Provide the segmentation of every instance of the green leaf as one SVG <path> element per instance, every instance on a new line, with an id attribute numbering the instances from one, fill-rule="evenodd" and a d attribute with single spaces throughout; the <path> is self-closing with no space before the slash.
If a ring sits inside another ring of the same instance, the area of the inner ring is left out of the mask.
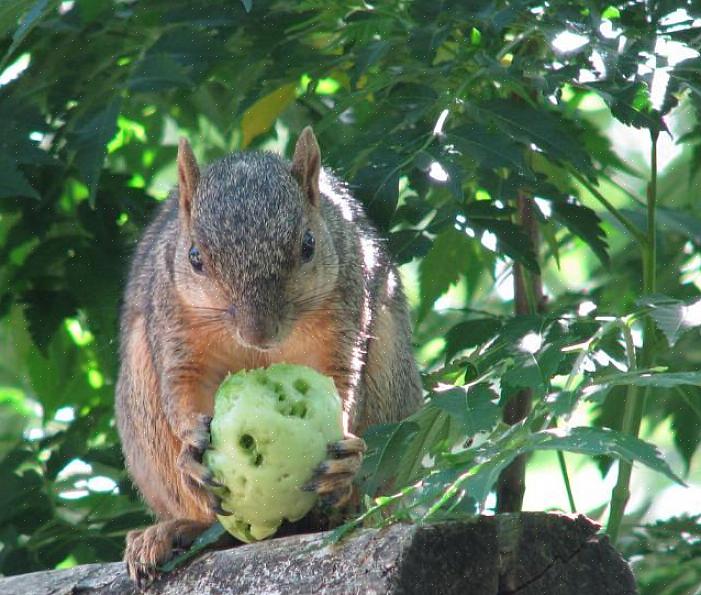
<path id="1" fill-rule="evenodd" d="M 435 451 L 438 446 L 447 438 L 450 427 L 450 419 L 448 414 L 436 407 L 425 406 L 406 420 L 419 426 L 409 439 L 405 442 L 402 454 L 397 467 L 394 479 L 394 489 L 403 488 L 419 478 L 423 470 L 423 461 L 425 456 Z"/>
<path id="2" fill-rule="evenodd" d="M 465 349 L 475 347 L 484 343 L 493 337 L 502 326 L 500 320 L 493 318 L 482 318 L 462 322 L 452 327 L 446 335 L 446 351 L 445 355 L 446 361 L 451 360 L 455 354 Z"/>
<path id="3" fill-rule="evenodd" d="M 430 239 L 420 231 L 409 229 L 405 229 L 390 233 L 389 239 L 389 249 L 394 258 L 395 265 L 401 265 L 411 261 L 412 259 L 423 257 L 427 254 L 432 245 Z"/>
<path id="4" fill-rule="evenodd" d="M 371 219 L 382 230 L 387 230 L 396 208 L 398 198 L 401 157 L 391 150 L 379 149 L 370 154 L 368 165 L 360 169 L 354 177 L 353 184 L 357 197 L 363 202 Z"/>
<path id="5" fill-rule="evenodd" d="M 472 250 L 472 240 L 464 233 L 453 228 L 449 228 L 438 235 L 435 239 L 432 247 L 419 266 L 419 277 L 421 293 L 421 303 L 418 316 L 419 320 L 424 318 L 437 299 L 448 290 L 451 285 L 457 282 L 462 272 L 466 270 L 470 265 Z"/>
<path id="6" fill-rule="evenodd" d="M 359 478 L 364 493 L 373 497 L 379 493 L 386 493 L 388 487 L 393 485 L 399 468 L 403 458 L 407 442 L 419 429 L 419 425 L 411 421 L 405 421 L 395 424 L 384 424 L 370 427 L 363 435 L 367 448 Z"/>
<path id="7" fill-rule="evenodd" d="M 470 387 L 455 387 L 439 392 L 435 392 L 431 398 L 430 404 L 446 412 L 458 422 L 463 432 L 468 436 L 472 436 L 478 433 L 491 430 L 496 424 L 500 418 L 501 410 L 495 402 L 497 395 L 485 384 L 478 384 Z"/>
<path id="8" fill-rule="evenodd" d="M 173 558 L 158 568 L 162 572 L 170 572 L 177 568 L 195 556 L 208 547 L 214 545 L 228 533 L 219 522 L 215 522 L 212 526 L 205 531 L 196 539 L 188 550 L 181 554 Z"/>
<path id="9" fill-rule="evenodd" d="M 701 386 L 701 372 L 656 372 L 642 371 L 644 372 L 624 373 L 599 379 L 594 383 L 588 386 L 584 389 L 585 395 L 590 399 L 594 397 L 601 399 L 613 386 L 624 386 L 631 385 L 667 388 L 684 385 Z"/>
<path id="10" fill-rule="evenodd" d="M 251 12 L 253 4 L 253 0 L 241 0 L 241 2 L 247 14 Z"/>
<path id="11" fill-rule="evenodd" d="M 95 110 L 82 115 L 79 119 L 74 122 L 73 131 L 71 135 L 72 145 L 75 151 L 75 163 L 82 176 L 83 180 L 88 187 L 90 204 L 94 205 L 95 195 L 107 150 L 107 144 L 114 136 L 116 129 L 116 123 L 122 101 L 116 96 L 104 108 Z"/>
<path id="12" fill-rule="evenodd" d="M 444 137 L 444 144 L 450 146 L 452 150 L 456 149 L 476 162 L 483 168 L 494 169 L 501 167 L 507 167 L 529 178 L 533 174 L 526 167 L 522 148 L 512 141 L 509 136 L 498 131 L 490 131 L 477 123 L 452 128 Z"/>
<path id="13" fill-rule="evenodd" d="M 551 202 L 554 218 L 589 245 L 592 250 L 604 266 L 609 266 L 608 246 L 606 240 L 606 234 L 601 225 L 602 221 L 596 213 L 591 209 L 575 202 L 556 200 Z"/>
<path id="14" fill-rule="evenodd" d="M 178 63 L 172 56 L 164 53 L 158 54 L 149 54 L 143 57 L 135 67 L 126 84 L 129 89 L 136 92 L 152 92 L 161 91 L 172 88 L 185 88 L 192 87 L 194 83 L 190 77 L 187 68 Z"/>
<path id="15" fill-rule="evenodd" d="M 25 14 L 34 0 L 14 0 L 0 3 L 0 37 L 6 36 L 12 31 L 17 29 L 20 18 Z"/>
<path id="16" fill-rule="evenodd" d="M 46 356 L 50 342 L 65 319 L 75 314 L 76 310 L 75 300 L 71 294 L 65 291 L 57 291 L 33 289 L 23 293 L 22 299 L 25 305 L 25 315 L 28 325 L 28 329 L 36 346 Z"/>
<path id="17" fill-rule="evenodd" d="M 527 146 L 535 144 L 556 162 L 567 161 L 573 165 L 583 174 L 590 177 L 594 174 L 591 161 L 574 131 L 574 124 L 569 122 L 560 115 L 552 113 L 543 106 L 537 109 L 526 104 L 508 100 L 494 100 L 476 107 L 477 116 L 488 118 L 512 138 Z"/>
<path id="18" fill-rule="evenodd" d="M 685 485 L 683 481 L 673 472 L 656 447 L 631 435 L 605 428 L 583 427 L 575 427 L 567 430 L 557 429 L 546 430 L 533 434 L 529 439 L 522 452 L 528 452 L 538 450 L 562 450 L 590 455 L 604 455 L 615 456 L 630 462 L 639 462 L 680 484 Z"/>
<path id="19" fill-rule="evenodd" d="M 4 67 L 19 46 L 43 17 L 52 9 L 58 5 L 58 0 L 37 0 L 29 10 L 23 17 L 13 36 L 12 42 L 0 63 L 0 68 Z"/>
<path id="20" fill-rule="evenodd" d="M 690 469 L 691 462 L 701 441 L 701 389 L 690 386 L 679 386 L 673 388 L 671 397 L 665 404 L 665 412 L 670 416 L 675 446 L 682 456 L 687 474 Z"/>
<path id="21" fill-rule="evenodd" d="M 661 295 L 654 295 L 644 297 L 638 300 L 638 304 L 650 308 L 650 314 L 660 331 L 664 333 L 670 346 L 673 347 L 684 332 L 695 327 L 701 326 L 701 300 L 689 305 L 680 300 Z"/>
<path id="22" fill-rule="evenodd" d="M 40 197 L 36 190 L 31 186 L 23 174 L 19 169 L 16 162 L 4 155 L 0 155 L 0 198 L 19 196 L 24 196 L 39 200 Z"/>
<path id="23" fill-rule="evenodd" d="M 522 264 L 531 271 L 538 274 L 540 270 L 538 263 L 531 241 L 523 231 L 521 227 L 509 221 L 498 219 L 475 217 L 470 216 L 468 207 L 467 211 L 468 217 L 468 224 L 478 229 L 487 230 L 494 234 L 497 239 L 497 251 L 506 255 L 513 259 L 513 260 Z"/>

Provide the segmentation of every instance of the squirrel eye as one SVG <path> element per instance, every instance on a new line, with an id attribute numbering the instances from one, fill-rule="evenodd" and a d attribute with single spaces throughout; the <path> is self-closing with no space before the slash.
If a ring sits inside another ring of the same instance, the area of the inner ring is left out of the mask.
<path id="1" fill-rule="evenodd" d="M 312 257 L 314 252 L 315 244 L 315 239 L 313 235 L 310 230 L 307 230 L 304 235 L 302 240 L 301 257 L 303 262 L 308 262 Z"/>
<path id="2" fill-rule="evenodd" d="M 203 267 L 202 258 L 201 260 L 201 255 L 198 249 L 193 245 L 190 249 L 188 254 L 189 260 L 193 268 L 197 272 L 201 272 Z"/>

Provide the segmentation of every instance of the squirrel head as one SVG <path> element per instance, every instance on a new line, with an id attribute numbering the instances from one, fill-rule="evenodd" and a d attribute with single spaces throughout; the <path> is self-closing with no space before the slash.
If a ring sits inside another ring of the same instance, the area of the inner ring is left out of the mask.
<path id="1" fill-rule="evenodd" d="M 232 154 L 214 163 L 201 173 L 188 141 L 181 139 L 178 153 L 178 207 L 179 229 L 174 258 L 174 282 L 180 298 L 197 320 L 230 330 L 236 340 L 244 346 L 260 349 L 274 348 L 288 336 L 298 320 L 322 306 L 335 290 L 339 263 L 332 239 L 321 212 L 319 181 L 321 162 L 319 147 L 312 129 L 307 126 L 299 136 L 291 164 L 275 154 L 250 151 Z"/>

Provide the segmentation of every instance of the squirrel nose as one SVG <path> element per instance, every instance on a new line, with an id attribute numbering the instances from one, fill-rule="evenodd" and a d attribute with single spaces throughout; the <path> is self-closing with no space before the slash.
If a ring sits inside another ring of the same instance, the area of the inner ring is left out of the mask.
<path id="1" fill-rule="evenodd" d="M 248 346 L 265 349 L 275 344 L 278 328 L 277 324 L 272 324 L 271 321 L 262 318 L 256 317 L 255 318 L 243 321 L 239 328 L 238 332 L 241 342 Z"/>

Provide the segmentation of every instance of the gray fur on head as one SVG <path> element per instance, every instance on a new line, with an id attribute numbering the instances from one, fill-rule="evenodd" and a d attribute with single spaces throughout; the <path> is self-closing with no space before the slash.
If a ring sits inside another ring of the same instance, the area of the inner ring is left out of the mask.
<path id="1" fill-rule="evenodd" d="M 255 281 L 278 281 L 281 274 L 291 269 L 293 261 L 298 257 L 300 240 L 304 231 L 301 227 L 304 221 L 303 197 L 299 186 L 291 174 L 289 164 L 280 157 L 269 153 L 247 152 L 232 154 L 214 163 L 203 172 L 194 200 L 191 231 L 193 242 L 205 252 L 217 278 L 222 280 L 228 287 L 237 288 Z"/>

